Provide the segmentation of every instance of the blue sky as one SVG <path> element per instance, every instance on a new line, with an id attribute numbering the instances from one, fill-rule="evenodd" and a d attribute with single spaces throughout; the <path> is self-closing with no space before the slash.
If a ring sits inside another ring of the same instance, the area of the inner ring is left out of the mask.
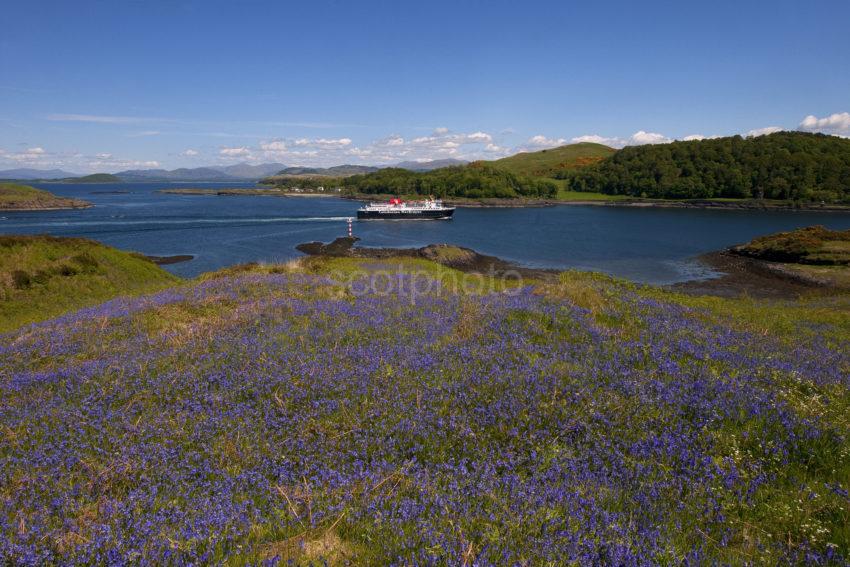
<path id="1" fill-rule="evenodd" d="M 53 2 L 5 0 L 0 7 L 0 167 L 60 168 L 79 172 L 275 161 L 289 165 L 378 164 L 426 158 L 487 158 L 584 139 L 619 145 L 764 131 L 769 128 L 799 129 L 850 136 L 850 3 L 846 1 L 702 2 L 463 2 L 343 1 L 285 2 Z"/>

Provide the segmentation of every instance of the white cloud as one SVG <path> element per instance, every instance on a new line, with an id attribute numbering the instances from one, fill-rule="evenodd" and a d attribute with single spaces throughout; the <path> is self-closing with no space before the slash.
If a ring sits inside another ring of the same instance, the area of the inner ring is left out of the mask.
<path id="1" fill-rule="evenodd" d="M 199 155 L 199 151 L 189 148 L 180 154 L 187 157 L 193 157 Z"/>
<path id="2" fill-rule="evenodd" d="M 350 138 L 346 138 L 330 139 L 321 138 L 313 141 L 313 145 L 321 147 L 343 147 L 352 145 L 352 140 Z"/>
<path id="3" fill-rule="evenodd" d="M 233 158 L 246 157 L 251 155 L 250 150 L 246 147 L 225 147 L 220 149 L 219 154 L 224 157 L 229 158 Z"/>
<path id="4" fill-rule="evenodd" d="M 95 159 L 90 159 L 82 166 L 89 171 L 102 172 L 105 170 L 114 171 L 133 168 L 160 168 L 160 162 L 153 160 L 133 160 L 108 158 L 98 158 L 95 155 Z"/>
<path id="5" fill-rule="evenodd" d="M 287 148 L 286 143 L 280 140 L 273 140 L 275 141 L 264 142 L 260 143 L 260 149 L 266 152 L 281 152 L 286 151 Z"/>
<path id="6" fill-rule="evenodd" d="M 565 144 L 567 140 L 563 138 L 548 138 L 543 135 L 534 135 L 526 143 L 529 148 L 548 148 L 560 146 Z"/>
<path id="7" fill-rule="evenodd" d="M 716 139 L 722 137 L 719 135 L 713 135 L 707 136 L 700 134 L 694 134 L 685 136 L 680 140 L 687 141 L 694 141 L 707 140 Z"/>
<path id="8" fill-rule="evenodd" d="M 438 127 L 434 129 L 433 134 L 435 136 L 441 136 L 447 134 L 450 130 L 446 127 Z"/>
<path id="9" fill-rule="evenodd" d="M 846 112 L 836 113 L 823 118 L 819 118 L 813 115 L 806 116 L 800 124 L 798 128 L 805 131 L 846 136 L 850 136 L 850 113 Z"/>
<path id="10" fill-rule="evenodd" d="M 484 151 L 491 153 L 499 154 L 503 154 L 509 152 L 509 148 L 503 147 L 493 143 L 489 143 L 485 146 Z"/>
<path id="11" fill-rule="evenodd" d="M 662 134 L 640 130 L 628 138 L 614 137 L 607 137 L 595 134 L 576 137 L 571 139 L 572 143 L 588 142 L 601 144 L 616 148 L 621 148 L 627 146 L 668 143 L 674 140 Z"/>
<path id="12" fill-rule="evenodd" d="M 303 147 L 305 146 L 327 148 L 339 148 L 349 146 L 352 144 L 352 140 L 348 138 L 329 139 L 323 138 L 315 139 L 301 138 L 294 141 L 294 145 Z"/>
<path id="13" fill-rule="evenodd" d="M 37 165 L 37 162 L 49 158 L 49 154 L 41 147 L 31 147 L 15 153 L 8 153 L 4 151 L 0 155 L 3 155 L 4 159 L 16 162 L 25 162 L 30 165 Z"/>
<path id="14" fill-rule="evenodd" d="M 672 141 L 672 139 L 658 133 L 646 132 L 641 130 L 631 136 L 629 145 L 642 145 L 653 144 L 668 143 Z"/>
<path id="15" fill-rule="evenodd" d="M 612 141 L 613 142 L 620 139 L 616 138 L 609 138 L 598 135 L 583 135 L 571 139 L 571 142 L 576 143 L 594 143 L 606 145 L 612 145 Z"/>
<path id="16" fill-rule="evenodd" d="M 469 143 L 492 143 L 492 137 L 488 134 L 484 132 L 479 131 L 466 135 L 465 140 Z"/>
<path id="17" fill-rule="evenodd" d="M 767 135 L 778 132 L 783 131 L 783 128 L 778 126 L 769 126 L 762 128 L 754 129 L 747 132 L 744 136 L 747 137 L 757 137 Z"/>
<path id="18" fill-rule="evenodd" d="M 73 151 L 69 152 L 57 152 L 49 151 L 40 146 L 34 146 L 15 153 L 0 150 L 0 164 L 7 165 L 22 165 L 29 167 L 44 169 L 61 168 L 71 171 L 91 173 L 116 171 L 133 168 L 147 168 L 160 167 L 160 162 L 153 160 L 139 160 L 118 158 L 109 153 L 103 152 L 91 155 Z"/>

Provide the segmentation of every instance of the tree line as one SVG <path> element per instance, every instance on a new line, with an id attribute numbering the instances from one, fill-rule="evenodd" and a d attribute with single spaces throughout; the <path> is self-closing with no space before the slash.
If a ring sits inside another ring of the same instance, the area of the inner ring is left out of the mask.
<path id="1" fill-rule="evenodd" d="M 737 136 L 696 141 L 675 142 L 669 144 L 626 147 L 597 164 L 560 174 L 571 190 L 654 198 L 760 198 L 807 201 L 850 202 L 850 140 L 833 136 L 795 132 L 779 132 L 765 136 L 744 138 Z"/>
<path id="2" fill-rule="evenodd" d="M 468 165 L 442 168 L 424 172 L 416 172 L 400 168 L 385 168 L 373 173 L 349 176 L 341 180 L 343 188 L 348 192 L 368 194 L 431 195 L 440 198 L 454 197 L 473 198 L 515 198 L 520 197 L 551 198 L 556 196 L 559 187 L 554 181 L 547 179 L 525 177 L 479 162 Z"/>

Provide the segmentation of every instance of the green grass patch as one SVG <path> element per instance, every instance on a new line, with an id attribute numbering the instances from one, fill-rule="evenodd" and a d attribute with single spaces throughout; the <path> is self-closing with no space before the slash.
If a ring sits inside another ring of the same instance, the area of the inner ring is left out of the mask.
<path id="1" fill-rule="evenodd" d="M 601 193 L 571 191 L 563 188 L 564 184 L 564 180 L 558 180 L 561 187 L 558 192 L 557 199 L 566 202 L 575 201 L 579 202 L 586 201 L 597 201 L 601 202 L 608 201 L 620 201 L 629 198 L 621 195 L 609 195 Z"/>
<path id="2" fill-rule="evenodd" d="M 141 256 L 117 250 L 86 239 L 43 236 L 1 236 L 0 241 L 0 332 L 12 330 L 25 324 L 47 319 L 77 309 L 97 304 L 121 295 L 134 295 L 163 289 L 179 282 L 179 278 L 165 271 Z"/>
<path id="3" fill-rule="evenodd" d="M 2 183 L 0 186 L 0 204 L 18 204 L 49 200 L 56 197 L 49 192 L 29 186 L 10 183 Z"/>

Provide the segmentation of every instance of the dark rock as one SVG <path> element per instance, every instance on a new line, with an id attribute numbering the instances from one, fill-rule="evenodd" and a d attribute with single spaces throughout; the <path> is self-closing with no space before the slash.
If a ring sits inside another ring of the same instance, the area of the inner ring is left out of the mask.
<path id="1" fill-rule="evenodd" d="M 356 237 L 341 237 L 328 244 L 316 241 L 297 245 L 296 249 L 305 254 L 315 256 L 333 256 L 337 257 L 354 256 L 353 249 L 354 244 L 360 239 Z"/>

